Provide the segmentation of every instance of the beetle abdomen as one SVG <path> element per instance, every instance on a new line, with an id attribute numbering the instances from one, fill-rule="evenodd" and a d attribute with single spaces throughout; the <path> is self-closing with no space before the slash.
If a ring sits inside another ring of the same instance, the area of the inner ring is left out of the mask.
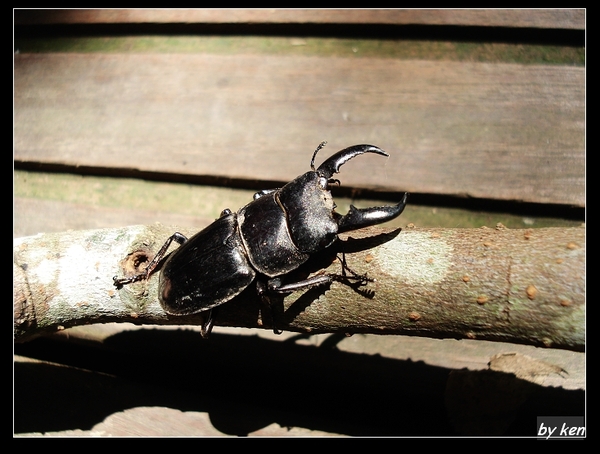
<path id="1" fill-rule="evenodd" d="M 273 277 L 287 273 L 295 269 L 309 258 L 309 254 L 300 252 L 292 240 L 284 210 L 277 202 L 275 198 L 276 191 L 260 197 L 240 210 L 238 217 L 242 239 L 246 248 L 250 262 L 255 269 L 266 276 Z"/>
<path id="2" fill-rule="evenodd" d="M 175 315 L 185 315 L 207 310 L 231 299 L 251 284 L 255 277 L 255 272 L 248 262 L 237 227 L 237 214 L 231 213 L 220 218 L 195 235 L 171 254 L 163 267 L 159 281 L 159 300 L 165 312 Z"/>

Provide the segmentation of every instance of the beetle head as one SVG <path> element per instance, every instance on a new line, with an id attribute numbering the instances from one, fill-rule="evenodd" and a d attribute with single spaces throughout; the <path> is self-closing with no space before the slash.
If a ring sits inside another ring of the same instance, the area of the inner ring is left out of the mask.
<path id="1" fill-rule="evenodd" d="M 327 179 L 321 176 L 315 171 L 310 171 L 298 177 L 281 188 L 277 196 L 278 201 L 284 210 L 292 239 L 297 248 L 302 252 L 311 254 L 327 247 L 335 240 L 338 230 L 338 225 L 333 213 L 335 206 L 331 193 L 328 188 Z"/>
<path id="2" fill-rule="evenodd" d="M 339 216 L 334 212 L 335 206 L 329 187 L 334 182 L 339 182 L 332 178 L 333 174 L 339 172 L 339 168 L 345 163 L 356 156 L 366 153 L 373 153 L 388 156 L 386 152 L 372 145 L 356 145 L 337 152 L 325 161 L 315 171 L 314 160 L 318 151 L 324 146 L 325 142 L 322 142 L 313 155 L 311 162 L 311 170 L 282 187 L 277 195 L 279 203 L 283 206 L 292 238 L 298 249 L 305 253 L 314 253 L 327 247 L 336 239 L 339 228 Z"/>

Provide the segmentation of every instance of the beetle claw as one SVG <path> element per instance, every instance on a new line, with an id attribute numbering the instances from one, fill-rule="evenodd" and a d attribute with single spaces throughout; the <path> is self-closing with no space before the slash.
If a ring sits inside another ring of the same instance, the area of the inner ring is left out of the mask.
<path id="1" fill-rule="evenodd" d="M 358 209 L 351 205 L 349 211 L 346 215 L 338 217 L 338 233 L 354 230 L 369 226 L 380 224 L 392 220 L 401 214 L 405 208 L 409 193 L 405 193 L 403 199 L 397 205 L 367 208 L 363 209 Z"/>
<path id="2" fill-rule="evenodd" d="M 317 173 L 329 180 L 334 173 L 338 173 L 341 166 L 351 159 L 365 153 L 373 153 L 385 156 L 389 156 L 388 153 L 375 146 L 366 144 L 362 144 L 349 147 L 338 152 L 333 155 L 321 164 L 317 169 Z"/>

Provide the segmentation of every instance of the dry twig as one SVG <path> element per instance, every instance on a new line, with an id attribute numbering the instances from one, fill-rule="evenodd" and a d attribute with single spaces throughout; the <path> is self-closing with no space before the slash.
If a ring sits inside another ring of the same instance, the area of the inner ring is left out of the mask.
<path id="1" fill-rule="evenodd" d="M 350 268 L 377 280 L 359 288 L 336 281 L 329 287 L 294 293 L 282 299 L 285 310 L 278 327 L 285 330 L 315 333 L 328 332 L 394 334 L 495 340 L 583 351 L 585 344 L 585 228 L 556 228 L 513 230 L 503 228 L 459 229 L 414 229 L 396 230 L 369 228 L 346 235 L 337 245 L 337 253 L 344 252 Z M 114 322 L 130 322 L 138 324 L 201 324 L 204 315 L 180 317 L 167 315 L 156 301 L 157 272 L 148 281 L 125 286 L 121 290 L 114 289 L 112 277 L 130 271 L 143 257 L 152 257 L 174 228 L 156 225 L 39 235 L 14 240 L 14 336 L 16 341 L 25 341 L 37 335 L 83 324 Z M 266 317 L 254 288 L 249 288 L 238 297 L 219 307 L 216 325 L 262 328 L 271 327 L 271 317 Z M 299 272 L 340 272 L 340 265 L 333 250 L 316 258 Z"/>

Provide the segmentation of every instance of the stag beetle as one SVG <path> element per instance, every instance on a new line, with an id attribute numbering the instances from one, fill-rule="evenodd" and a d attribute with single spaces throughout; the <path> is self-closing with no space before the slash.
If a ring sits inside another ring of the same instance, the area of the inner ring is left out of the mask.
<path id="1" fill-rule="evenodd" d="M 329 186 L 340 181 L 331 177 L 350 159 L 365 153 L 389 156 L 386 152 L 375 146 L 365 144 L 352 146 L 335 153 L 316 169 L 314 163 L 317 153 L 327 142 L 322 142 L 314 152 L 310 164 L 311 170 L 280 188 L 260 191 L 254 195 L 254 200 L 235 213 L 225 208 L 217 220 L 189 239 L 177 232 L 169 238 L 143 272 L 128 278 L 114 278 L 114 285 L 119 289 L 125 284 L 147 279 L 162 259 L 173 241 L 181 245 L 167 257 L 159 277 L 159 301 L 166 313 L 173 315 L 187 315 L 208 310 L 201 331 L 204 338 L 210 333 L 213 323 L 212 309 L 232 299 L 256 280 L 258 294 L 268 303 L 268 293 L 282 294 L 330 283 L 342 275 L 322 274 L 297 282 L 284 284 L 281 277 L 302 265 L 314 254 L 329 247 L 337 238 L 336 234 L 389 221 L 400 215 L 406 204 L 408 192 L 397 205 L 359 209 L 352 206 L 346 215 L 337 214 Z M 363 281 L 370 280 L 353 272 L 342 261 L 343 277 Z M 345 275 L 347 269 L 353 276 Z"/>

